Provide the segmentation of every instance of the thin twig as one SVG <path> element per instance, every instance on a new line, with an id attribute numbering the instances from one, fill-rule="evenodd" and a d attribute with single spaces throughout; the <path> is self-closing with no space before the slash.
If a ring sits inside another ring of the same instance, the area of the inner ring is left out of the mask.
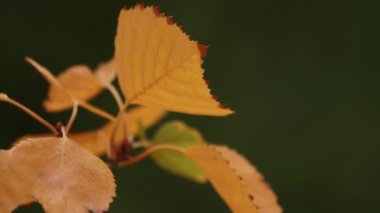
<path id="1" fill-rule="evenodd" d="M 65 90 L 54 75 L 46 68 L 31 58 L 27 57 L 24 59 L 30 64 L 49 82 L 51 86 L 55 86 L 56 87 L 64 94 L 71 98 L 72 101 L 75 106 L 75 104 L 76 100 L 78 102 L 79 106 L 80 106 L 89 111 L 95 114 L 105 118 L 113 122 L 114 118 L 114 117 L 108 113 L 103 110 L 96 107 L 86 102 L 81 101 L 77 100 L 70 94 Z"/>
<path id="2" fill-rule="evenodd" d="M 109 158 L 112 160 L 116 160 L 116 151 L 115 140 L 118 128 L 119 123 L 122 117 L 121 114 L 124 113 L 124 112 L 120 110 L 114 122 L 114 126 L 111 133 L 109 148 L 110 151 L 109 156 L 110 154 Z"/>
<path id="3" fill-rule="evenodd" d="M 151 146 L 151 145 L 146 139 L 140 138 L 143 140 L 136 142 L 133 143 L 133 147 L 134 149 L 141 148 L 147 148 Z"/>
<path id="4" fill-rule="evenodd" d="M 25 57 L 25 60 L 35 68 L 46 80 L 47 81 L 53 86 L 54 85 L 60 89 L 63 93 L 67 94 L 67 93 L 63 88 L 56 78 L 51 72 L 50 70 L 49 70 L 45 67 L 40 64 L 33 59 L 29 57 Z"/>
<path id="5" fill-rule="evenodd" d="M 185 153 L 185 150 L 181 148 L 175 146 L 169 145 L 157 145 L 147 149 L 143 152 L 136 156 L 126 160 L 122 161 L 118 163 L 118 167 L 123 167 L 127 166 L 132 165 L 139 162 L 147 157 L 151 154 L 157 151 L 168 150 L 176 151 L 181 153 Z"/>
<path id="6" fill-rule="evenodd" d="M 107 112 L 93 105 L 86 102 L 81 101 L 77 103 L 79 104 L 79 106 L 89 111 L 106 119 L 110 121 L 115 121 L 115 117 L 110 114 Z"/>
<path id="7" fill-rule="evenodd" d="M 66 128 L 67 134 L 68 134 L 77 116 L 78 108 L 78 100 L 77 102 L 74 98 L 73 101 L 73 107 L 71 115 L 69 121 L 67 123 Z"/>
<path id="8" fill-rule="evenodd" d="M 117 131 L 118 131 L 118 127 L 121 119 L 123 119 L 123 123 L 124 137 L 126 140 L 128 137 L 126 119 L 126 115 L 125 110 L 126 110 L 128 106 L 128 102 L 126 101 L 123 105 L 119 111 L 114 123 L 115 124 L 111 134 L 110 141 L 109 150 L 110 148 L 110 154 L 109 158 L 113 160 L 117 159 L 116 158 L 116 152 L 115 152 L 117 148 L 115 144 L 116 144 L 116 140 L 115 142 Z"/>
<path id="9" fill-rule="evenodd" d="M 0 101 L 3 101 L 8 103 L 18 108 L 23 111 L 27 114 L 29 115 L 46 127 L 55 135 L 59 135 L 59 133 L 53 125 L 52 125 L 40 116 L 25 106 L 18 102 L 10 98 L 6 95 L 4 94 L 0 94 Z"/>
<path id="10" fill-rule="evenodd" d="M 110 156 L 108 156 L 112 159 L 116 158 L 115 148 L 116 149 L 118 148 L 115 146 L 116 142 L 115 140 L 118 129 L 120 122 L 122 122 L 124 132 L 124 136 L 126 140 L 128 136 L 127 130 L 126 117 L 126 116 L 124 112 L 125 106 L 123 105 L 123 101 L 119 93 L 115 87 L 111 83 L 107 83 L 106 87 L 113 97 L 118 106 L 119 112 L 116 118 L 114 129 L 112 130 L 111 137 L 111 142 L 109 146 L 110 152 Z"/>
<path id="11" fill-rule="evenodd" d="M 117 104 L 120 111 L 122 110 L 123 106 L 123 101 L 119 93 L 115 87 L 110 83 L 106 85 L 106 87 L 108 90 L 112 95 L 115 100 L 115 101 Z"/>
<path id="12" fill-rule="evenodd" d="M 62 126 L 61 129 L 62 138 L 65 138 L 63 139 L 67 138 L 67 133 L 64 126 Z"/>

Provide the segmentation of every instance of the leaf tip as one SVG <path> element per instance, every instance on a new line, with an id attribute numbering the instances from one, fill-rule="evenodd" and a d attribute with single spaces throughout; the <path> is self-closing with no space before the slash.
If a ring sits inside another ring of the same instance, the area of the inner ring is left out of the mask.
<path id="1" fill-rule="evenodd" d="M 224 111 L 224 116 L 230 115 L 236 113 L 234 111 L 227 106 L 223 104 L 219 104 L 219 106 L 218 107 Z"/>

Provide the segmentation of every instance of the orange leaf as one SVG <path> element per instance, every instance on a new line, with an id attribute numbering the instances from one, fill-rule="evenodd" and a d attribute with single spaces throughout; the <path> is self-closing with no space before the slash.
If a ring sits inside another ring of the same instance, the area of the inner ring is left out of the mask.
<path id="1" fill-rule="evenodd" d="M 85 102 L 90 100 L 95 97 L 103 90 L 106 85 L 110 83 L 114 80 L 115 76 L 115 70 L 114 61 L 110 60 L 109 62 L 100 64 L 94 73 L 88 66 L 82 65 L 76 65 L 69 68 L 57 76 L 56 80 L 62 87 L 61 89 L 51 82 L 52 79 L 48 79 L 50 83 L 51 84 L 49 90 L 48 94 L 48 98 L 44 102 L 44 107 L 50 112 L 56 112 L 68 109 L 72 107 L 73 103 L 70 95 L 76 99 L 76 100 Z M 29 58 L 26 60 L 33 65 L 37 70 L 46 69 L 42 66 L 33 60 Z"/>
<path id="2" fill-rule="evenodd" d="M 100 131 L 102 130 L 91 130 L 87 131 L 70 133 L 68 137 L 72 140 L 76 142 L 83 148 L 91 152 L 96 155 L 101 155 L 104 153 L 109 142 L 109 139 L 105 140 L 105 137 L 109 137 L 110 136 L 105 136 L 103 132 Z M 26 135 L 19 138 L 14 142 L 14 146 L 21 142 L 25 140 L 43 138 L 48 137 L 52 137 L 52 134 L 46 133 L 44 134 L 40 134 Z"/>
<path id="3" fill-rule="evenodd" d="M 75 133 L 71 133 L 69 134 L 69 138 L 76 142 L 83 148 L 91 152 L 96 155 L 102 155 L 107 149 L 109 142 L 108 136 L 103 132 L 99 130 L 95 130 L 91 131 L 87 131 Z"/>
<path id="4" fill-rule="evenodd" d="M 194 160 L 198 164 L 210 181 L 216 190 L 233 212 L 244 213 L 277 213 L 282 212 L 282 208 L 278 205 L 276 196 L 265 182 L 262 176 L 248 161 L 235 151 L 223 146 L 217 146 L 204 144 L 200 144 L 192 147 L 186 150 L 190 158 Z"/>
<path id="5" fill-rule="evenodd" d="M 8 151 L 8 158 L 5 164 L 0 160 L 0 168 L 8 167 L 9 169 L 2 173 L 2 177 L 12 177 L 4 182 L 11 183 L 16 180 L 22 187 L 24 198 L 32 197 L 42 204 L 43 208 L 48 212 L 64 213 L 66 212 L 81 213 L 90 211 L 99 212 L 108 210 L 109 206 L 115 194 L 115 185 L 113 175 L 109 168 L 105 165 L 103 161 L 89 152 L 81 148 L 74 142 L 67 138 L 37 138 L 22 141 Z M 0 194 L 5 193 L 9 199 L 14 198 L 17 191 L 13 189 L 6 192 L 2 190 Z M 0 200 L 0 206 L 4 206 L 7 200 Z M 26 201 L 28 201 L 20 199 L 18 205 Z M 14 208 L 13 202 L 12 208 Z"/>
<path id="6" fill-rule="evenodd" d="M 28 194 L 28 189 L 31 187 L 19 177 L 11 167 L 9 162 L 10 158 L 10 152 L 2 150 L 0 150 L 0 191 L 0 212 L 5 213 L 11 212 L 15 209 L 21 204 L 25 203 L 31 200 L 30 196 Z"/>
<path id="7" fill-rule="evenodd" d="M 163 15 L 155 8 L 138 6 L 128 10 L 124 9 L 120 12 L 117 34 L 115 41 L 115 57 L 117 74 L 119 83 L 124 94 L 130 103 L 159 107 L 172 111 L 193 114 L 221 116 L 227 115 L 233 112 L 229 109 L 221 106 L 219 102 L 211 95 L 207 84 L 203 77 L 204 71 L 201 66 L 202 62 L 202 57 L 205 51 L 205 47 L 190 39 L 170 18 Z"/>
<path id="8" fill-rule="evenodd" d="M 272 190 L 270 186 L 266 183 L 262 174 L 258 172 L 256 168 L 245 158 L 234 150 L 231 149 L 225 146 L 216 146 L 216 150 L 220 153 L 223 158 L 227 160 L 231 168 L 233 168 L 241 180 L 243 184 L 246 188 L 249 194 L 254 198 L 253 201 L 255 205 L 259 207 L 259 213 L 278 213 L 283 211 L 277 202 L 277 197 Z"/>

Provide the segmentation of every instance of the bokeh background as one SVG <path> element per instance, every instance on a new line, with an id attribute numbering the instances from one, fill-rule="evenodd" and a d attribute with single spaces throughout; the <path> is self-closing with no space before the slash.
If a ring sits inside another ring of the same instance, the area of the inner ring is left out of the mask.
<path id="1" fill-rule="evenodd" d="M 217 0 L 163 1 L 145 1 L 145 3 L 159 5 L 162 11 L 172 16 L 195 39 L 212 46 L 204 65 L 213 92 L 219 96 L 221 101 L 234 109 L 237 113 L 225 118 L 203 117 L 171 113 L 167 120 L 182 119 L 190 125 L 200 129 L 208 141 L 229 145 L 247 156 L 264 174 L 278 195 L 285 212 L 296 213 L 347 212 L 379 212 L 380 168 L 380 134 L 379 33 L 380 3 L 376 1 L 355 1 L 251 0 L 237 1 Z M 35 110 L 53 123 L 67 118 L 68 113 L 49 115 L 41 108 L 41 103 L 46 95 L 47 83 L 23 60 L 26 55 L 33 57 L 56 73 L 74 64 L 85 63 L 93 66 L 112 57 L 117 15 L 123 6 L 133 6 L 137 1 L 84 0 L 46 1 L 1 0 L 0 5 L 0 89 Z M 230 212 L 209 185 L 198 185 L 171 175 L 157 168 L 149 159 L 142 163 L 116 172 L 118 197 L 111 206 L 110 213 L 132 212 L 141 213 L 159 212 L 172 213 L 217 212 Z M 0 148 L 8 148 L 10 143 L 21 135 L 46 131 L 46 129 L 18 110 L 6 104 L 0 104 Z M 74 130 L 81 130 L 99 127 L 105 121 L 81 110 Z M 106 93 L 94 101 L 112 112 L 116 110 L 112 100 Z M 16 212 L 43 212 L 37 204 L 16 210 Z"/>

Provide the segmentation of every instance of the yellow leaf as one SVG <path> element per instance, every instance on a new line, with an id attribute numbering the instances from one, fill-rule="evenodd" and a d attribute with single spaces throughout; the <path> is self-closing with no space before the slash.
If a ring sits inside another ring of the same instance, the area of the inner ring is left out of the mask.
<path id="1" fill-rule="evenodd" d="M 34 198 L 41 203 L 46 212 L 63 213 L 69 212 L 76 213 L 81 213 L 90 211 L 99 212 L 108 210 L 109 206 L 115 194 L 115 185 L 113 175 L 109 168 L 105 165 L 103 161 L 89 152 L 81 148 L 74 142 L 67 138 L 37 138 L 35 139 L 28 139 L 19 143 L 9 151 L 8 165 L 12 170 L 12 178 L 17 178 L 22 181 L 24 187 L 23 189 L 26 194 Z M 8 197 L 13 196 L 9 192 Z"/>
<path id="2" fill-rule="evenodd" d="M 140 128 L 142 128 L 146 129 L 152 126 L 161 120 L 167 113 L 166 111 L 161 108 L 147 107 L 137 107 L 126 112 L 127 118 L 126 122 L 127 124 L 127 130 L 130 135 L 135 135 L 139 132 Z"/>
<path id="3" fill-rule="evenodd" d="M 76 100 L 85 102 L 90 100 L 95 97 L 110 83 L 114 80 L 115 76 L 115 68 L 114 61 L 110 60 L 109 62 L 100 64 L 94 73 L 88 66 L 82 65 L 76 65 L 69 68 L 57 76 L 56 80 L 63 87 L 60 88 L 56 85 L 50 82 L 53 79 L 48 79 L 50 83 L 50 89 L 49 87 L 48 97 L 43 104 L 46 109 L 50 112 L 56 112 L 68 109 L 72 107 L 73 103 L 70 95 L 76 99 Z M 46 69 L 42 66 L 33 60 L 29 58 L 26 60 L 33 65 L 37 70 Z"/>
<path id="4" fill-rule="evenodd" d="M 209 145 L 205 144 L 201 144 L 187 149 L 186 151 L 190 158 L 198 164 L 212 184 L 213 186 L 232 211 L 238 213 L 277 213 L 282 212 L 281 208 L 277 203 L 277 198 L 270 188 L 265 182 L 261 174 L 245 159 L 241 155 L 226 147 Z"/>
<path id="5" fill-rule="evenodd" d="M 161 14 L 156 8 L 137 6 L 129 10 L 123 9 L 120 14 L 118 24 L 117 35 L 115 41 L 115 60 L 118 79 L 119 83 L 124 94 L 130 103 L 159 107 L 172 111 L 193 114 L 221 116 L 227 115 L 233 112 L 229 109 L 224 107 L 211 95 L 207 84 L 203 77 L 204 71 L 201 66 L 206 47 L 198 44 L 197 42 L 193 41 L 175 24 L 173 24 L 171 19 Z"/>

